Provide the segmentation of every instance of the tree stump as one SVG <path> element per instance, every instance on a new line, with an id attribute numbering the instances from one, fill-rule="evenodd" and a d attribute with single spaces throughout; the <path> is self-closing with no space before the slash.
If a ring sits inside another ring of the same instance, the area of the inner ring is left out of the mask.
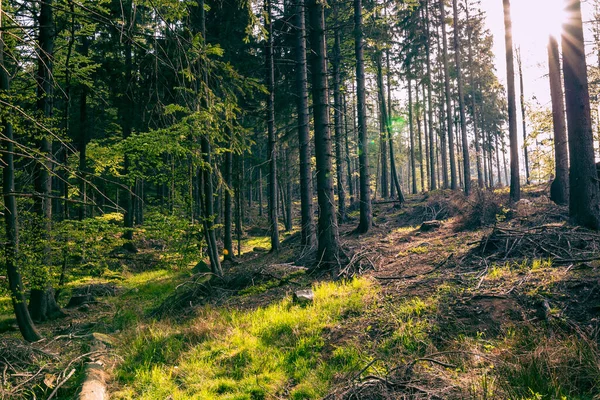
<path id="1" fill-rule="evenodd" d="M 432 221 L 424 221 L 420 228 L 420 231 L 425 232 L 429 232 L 440 228 L 441 226 L 441 222 L 436 220 L 432 220 Z"/>
<path id="2" fill-rule="evenodd" d="M 314 292 L 310 289 L 306 289 L 308 290 L 300 290 L 296 291 L 293 295 L 293 302 L 302 305 L 308 304 L 313 302 L 314 298 Z"/>

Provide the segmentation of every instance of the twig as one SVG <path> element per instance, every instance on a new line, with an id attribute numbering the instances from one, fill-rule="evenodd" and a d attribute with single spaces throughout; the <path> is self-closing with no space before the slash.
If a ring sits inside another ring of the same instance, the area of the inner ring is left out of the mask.
<path id="1" fill-rule="evenodd" d="M 74 367 L 65 378 L 64 380 L 57 384 L 55 388 L 48 398 L 47 400 L 51 400 L 57 392 L 61 386 L 63 386 L 66 381 L 71 378 L 71 376 L 75 373 L 76 369 Z"/>

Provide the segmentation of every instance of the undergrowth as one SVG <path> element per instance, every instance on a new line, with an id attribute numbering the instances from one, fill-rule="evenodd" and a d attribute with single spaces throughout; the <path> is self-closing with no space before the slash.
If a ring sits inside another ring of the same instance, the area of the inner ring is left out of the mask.
<path id="1" fill-rule="evenodd" d="M 267 307 L 249 311 L 207 308 L 200 310 L 198 317 L 185 326 L 176 326 L 166 323 L 155 323 L 132 331 L 123 344 L 124 361 L 116 372 L 118 381 L 124 386 L 113 397 L 119 399 L 163 399 L 170 395 L 172 399 L 261 399 L 276 396 L 295 399 L 313 399 L 325 396 L 335 379 L 359 370 L 369 359 L 356 344 L 349 343 L 326 353 L 324 333 L 340 322 L 357 316 L 374 306 L 376 290 L 372 282 L 363 278 L 341 283 L 319 283 L 314 287 L 315 295 L 314 303 L 305 307 L 293 303 L 290 296 Z"/>

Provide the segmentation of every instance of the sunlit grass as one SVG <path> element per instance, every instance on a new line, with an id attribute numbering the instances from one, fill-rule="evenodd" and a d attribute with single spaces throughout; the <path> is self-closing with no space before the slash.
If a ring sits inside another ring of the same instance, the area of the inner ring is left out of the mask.
<path id="1" fill-rule="evenodd" d="M 163 399 L 169 396 L 174 399 L 262 399 L 276 396 L 297 399 L 321 398 L 327 392 L 335 378 L 360 369 L 370 359 L 355 345 L 337 347 L 325 358 L 325 330 L 334 327 L 339 321 L 357 316 L 374 305 L 376 291 L 371 281 L 363 278 L 343 283 L 321 283 L 314 286 L 315 296 L 314 303 L 305 307 L 294 304 L 289 297 L 264 308 L 248 311 L 207 308 L 199 312 L 198 318 L 186 326 L 175 327 L 163 324 L 138 329 L 132 333 L 123 349 L 125 360 L 116 374 L 123 387 L 114 397 L 122 399 Z"/>

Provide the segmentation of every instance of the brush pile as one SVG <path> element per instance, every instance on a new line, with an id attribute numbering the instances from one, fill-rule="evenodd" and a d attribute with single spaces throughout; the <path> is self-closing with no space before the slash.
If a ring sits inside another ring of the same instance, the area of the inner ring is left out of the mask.
<path id="1" fill-rule="evenodd" d="M 563 223 L 549 224 L 529 228 L 495 227 L 491 234 L 482 239 L 479 246 L 479 250 L 482 256 L 491 260 L 528 259 L 551 259 L 555 265 L 567 265 L 600 260 L 600 234 L 577 227 L 570 227 Z"/>

